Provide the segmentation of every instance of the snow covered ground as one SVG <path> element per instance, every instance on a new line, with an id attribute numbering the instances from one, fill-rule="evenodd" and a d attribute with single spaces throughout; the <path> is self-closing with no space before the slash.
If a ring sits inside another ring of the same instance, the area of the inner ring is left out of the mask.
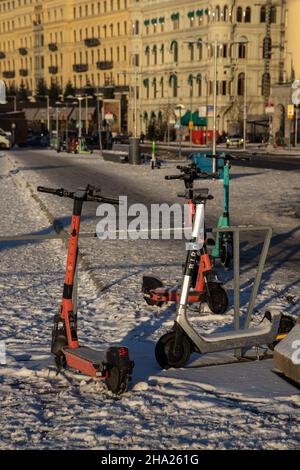
<path id="1" fill-rule="evenodd" d="M 223 449 L 236 448 L 275 449 L 299 448 L 300 400 L 297 390 L 290 396 L 282 393 L 273 398 L 262 392 L 246 395 L 233 389 L 211 386 L 211 372 L 205 383 L 205 369 L 198 369 L 201 379 L 194 378 L 198 368 L 168 374 L 159 370 L 153 355 L 155 342 L 171 325 L 174 317 L 174 305 L 162 309 L 147 307 L 140 292 L 142 274 L 149 272 L 162 276 L 168 283 L 180 281 L 182 258 L 181 242 L 168 241 L 106 242 L 82 240 L 81 249 L 85 267 L 79 270 L 79 319 L 80 337 L 89 345 L 101 348 L 115 342 L 123 342 L 128 345 L 136 364 L 130 391 L 119 399 L 106 391 L 103 385 L 69 371 L 56 375 L 49 352 L 53 313 L 57 312 L 63 284 L 65 247 L 61 241 L 9 243 L 0 245 L 0 339 L 6 342 L 8 364 L 0 366 L 0 448 L 75 449 Z M 46 214 L 31 194 L 36 184 L 49 185 L 53 182 L 36 169 L 29 170 L 21 167 L 11 156 L 0 158 L 0 209 L 2 234 L 31 233 L 50 233 L 52 229 Z M 233 180 L 233 208 L 241 199 L 241 189 L 237 182 L 243 179 L 243 196 L 247 193 L 250 200 L 255 197 L 258 206 L 251 208 L 246 200 L 234 214 L 234 222 L 270 223 L 279 206 L 272 202 L 281 195 L 281 185 L 286 187 L 285 197 L 294 197 L 300 181 L 293 174 L 259 170 L 258 174 L 252 170 L 239 168 L 233 171 L 242 176 Z M 267 308 L 283 310 L 296 315 L 299 310 L 299 272 L 278 262 L 275 268 L 269 260 L 256 307 L 256 323 Z M 161 184 L 163 174 L 170 172 L 170 168 L 153 174 L 145 167 L 134 168 L 126 166 L 122 170 L 122 178 L 137 183 L 130 196 L 136 200 L 138 191 L 144 190 L 145 197 L 173 201 L 181 185 L 176 183 L 170 187 Z M 191 308 L 190 317 L 197 327 L 207 331 L 227 328 L 232 321 L 231 312 L 218 318 L 206 311 L 202 314 Z M 50 196 L 38 195 L 47 210 L 65 226 L 72 203 Z M 250 281 L 257 267 L 250 260 L 242 270 L 241 300 L 244 309 L 251 289 Z M 296 213 L 280 214 L 278 231 L 297 228 Z M 120 171 L 120 166 L 99 161 L 81 159 L 83 167 L 101 165 L 108 176 Z M 95 230 L 95 205 L 87 210 L 83 230 Z M 212 204 L 220 204 L 221 186 L 216 182 L 212 188 L 216 199 Z M 223 275 L 232 300 L 232 280 L 229 272 Z M 246 387 L 253 388 L 253 373 L 244 377 Z M 120 189 L 116 183 L 108 195 L 116 195 Z M 218 375 L 228 373 L 219 366 Z M 231 371 L 243 364 L 232 364 Z M 270 198 L 258 196 L 264 192 Z M 274 384 L 279 379 L 274 374 Z"/>

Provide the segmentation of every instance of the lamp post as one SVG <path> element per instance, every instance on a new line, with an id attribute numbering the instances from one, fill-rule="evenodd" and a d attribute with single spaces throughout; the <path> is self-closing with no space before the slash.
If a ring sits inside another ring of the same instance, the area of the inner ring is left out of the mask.
<path id="1" fill-rule="evenodd" d="M 139 73 L 135 64 L 133 64 L 135 68 L 133 72 L 123 71 L 121 71 L 117 72 L 118 75 L 123 74 L 124 76 L 128 75 L 130 76 L 134 76 L 134 85 L 133 90 L 134 96 L 133 94 L 134 102 L 133 113 L 134 133 L 134 137 L 137 138 L 137 133 L 138 135 L 137 128 L 137 100 L 138 102 L 137 93 L 137 87 L 138 77 Z"/>
<path id="2" fill-rule="evenodd" d="M 94 97 L 90 95 L 86 95 L 85 98 L 85 118 L 86 116 L 85 125 L 85 133 L 87 137 L 89 129 L 88 110 L 88 100 L 93 98 Z"/>
<path id="3" fill-rule="evenodd" d="M 217 60 L 218 44 L 219 46 L 218 40 L 211 41 L 197 40 L 186 41 L 189 45 L 194 44 L 200 45 L 201 44 L 205 44 L 213 47 L 214 62 L 213 73 L 213 84 L 214 82 L 213 91 L 213 136 L 212 151 L 214 157 L 216 154 L 216 118 L 217 112 L 216 114 L 217 96 Z M 216 171 L 216 158 L 212 158 L 212 172 L 215 173 Z"/>
<path id="4" fill-rule="evenodd" d="M 95 94 L 97 102 L 97 114 L 98 132 L 99 143 L 100 155 L 102 156 L 103 151 L 102 140 L 102 120 L 100 114 L 100 102 L 103 98 L 103 94 L 97 92 Z"/>
<path id="5" fill-rule="evenodd" d="M 14 103 L 14 111 L 17 111 L 17 95 L 8 95 L 7 98 L 12 98 Z"/>

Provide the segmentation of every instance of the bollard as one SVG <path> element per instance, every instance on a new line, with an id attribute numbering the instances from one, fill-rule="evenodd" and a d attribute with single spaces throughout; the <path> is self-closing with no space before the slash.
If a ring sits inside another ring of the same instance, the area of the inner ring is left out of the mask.
<path id="1" fill-rule="evenodd" d="M 155 169 L 156 165 L 156 143 L 153 139 L 152 143 L 152 147 L 151 162 L 151 168 L 152 170 Z"/>
<path id="2" fill-rule="evenodd" d="M 139 147 L 139 143 L 140 139 L 136 137 L 131 137 L 129 140 L 129 163 L 134 165 L 138 165 L 141 164 L 140 152 Z"/>

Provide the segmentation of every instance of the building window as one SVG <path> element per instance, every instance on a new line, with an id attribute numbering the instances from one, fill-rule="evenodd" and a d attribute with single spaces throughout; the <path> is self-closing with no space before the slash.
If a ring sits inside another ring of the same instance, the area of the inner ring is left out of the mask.
<path id="1" fill-rule="evenodd" d="M 139 22 L 140 21 L 136 20 L 133 26 L 133 32 L 135 35 L 139 35 Z"/>
<path id="2" fill-rule="evenodd" d="M 228 6 L 224 6 L 223 13 L 223 19 L 224 21 L 228 21 L 229 17 L 229 11 Z"/>
<path id="3" fill-rule="evenodd" d="M 199 60 L 202 60 L 203 58 L 203 46 L 202 42 L 199 42 L 198 45 L 198 56 Z"/>
<path id="4" fill-rule="evenodd" d="M 164 45 L 162 45 L 160 50 L 161 54 L 161 63 L 164 64 Z"/>
<path id="5" fill-rule="evenodd" d="M 277 11 L 276 6 L 272 6 L 270 12 L 270 22 L 272 23 L 276 23 L 276 21 Z"/>
<path id="6" fill-rule="evenodd" d="M 172 41 L 170 48 L 170 50 L 173 55 L 173 60 L 174 62 L 178 62 L 178 45 L 177 41 L 173 40 L 175 41 Z"/>
<path id="7" fill-rule="evenodd" d="M 272 41 L 270 37 L 265 37 L 263 41 L 263 58 L 266 59 L 271 59 L 272 43 Z"/>
<path id="8" fill-rule="evenodd" d="M 247 7 L 245 11 L 245 20 L 244 18 L 245 23 L 250 23 L 251 21 L 251 8 L 249 7 Z"/>
<path id="9" fill-rule="evenodd" d="M 156 44 L 153 48 L 153 57 L 154 65 L 157 65 L 157 48 Z"/>
<path id="10" fill-rule="evenodd" d="M 266 10 L 265 6 L 262 6 L 260 10 L 260 23 L 265 23 L 266 21 Z"/>
<path id="11" fill-rule="evenodd" d="M 221 13 L 220 6 L 216 6 L 215 11 L 215 16 L 214 20 L 217 22 L 219 22 L 221 18 Z"/>
<path id="12" fill-rule="evenodd" d="M 224 79 L 221 83 L 221 94 L 224 96 L 226 96 L 227 83 Z"/>
<path id="13" fill-rule="evenodd" d="M 262 87 L 261 85 L 262 92 L 262 96 L 268 97 L 270 95 L 270 91 L 271 83 L 270 74 L 268 73 L 264 73 L 262 77 Z"/>
<path id="14" fill-rule="evenodd" d="M 237 10 L 236 17 L 236 21 L 238 22 L 242 22 L 243 18 L 243 12 L 242 7 L 238 7 Z"/>
<path id="15" fill-rule="evenodd" d="M 238 87 L 237 92 L 238 96 L 244 96 L 245 88 L 245 75 L 244 73 L 240 73 L 238 76 Z"/>
<path id="16" fill-rule="evenodd" d="M 197 77 L 197 85 L 198 97 L 201 97 L 202 95 L 202 78 L 200 74 Z"/>
<path id="17" fill-rule="evenodd" d="M 178 93 L 177 78 L 178 77 L 174 74 L 172 75 L 171 75 L 169 80 L 169 84 L 172 89 L 172 94 L 174 98 L 176 98 Z"/>
<path id="18" fill-rule="evenodd" d="M 246 44 L 242 43 L 239 43 L 238 46 L 238 58 L 243 59 L 247 58 L 246 57 Z"/>
<path id="19" fill-rule="evenodd" d="M 153 80 L 153 98 L 156 99 L 157 97 L 157 81 L 155 77 Z"/>

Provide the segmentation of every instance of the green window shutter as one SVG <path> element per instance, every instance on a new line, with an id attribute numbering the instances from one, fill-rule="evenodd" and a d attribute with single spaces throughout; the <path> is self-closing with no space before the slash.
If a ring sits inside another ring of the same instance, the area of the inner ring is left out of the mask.
<path id="1" fill-rule="evenodd" d="M 198 9 L 200 10 L 197 10 L 196 14 L 198 17 L 202 17 L 203 15 L 203 9 Z"/>
<path id="2" fill-rule="evenodd" d="M 148 87 L 149 83 L 149 79 L 147 78 L 143 80 L 143 83 L 144 87 Z"/>
<path id="3" fill-rule="evenodd" d="M 189 17 L 187 18 L 191 18 L 189 19 L 194 18 L 195 14 L 195 12 L 194 11 L 189 11 L 191 12 L 188 12 L 187 16 Z"/>
<path id="4" fill-rule="evenodd" d="M 159 23 L 161 24 L 165 23 L 165 18 L 164 17 L 160 17 L 159 19 Z"/>

